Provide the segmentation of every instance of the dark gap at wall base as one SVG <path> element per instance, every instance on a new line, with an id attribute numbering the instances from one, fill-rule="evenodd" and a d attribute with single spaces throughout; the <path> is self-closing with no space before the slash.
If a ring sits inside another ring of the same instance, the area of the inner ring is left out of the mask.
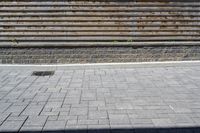
<path id="1" fill-rule="evenodd" d="M 122 62 L 140 62 L 163 61 L 173 61 L 200 60 L 200 46 L 153 46 L 127 47 L 129 46 L 123 47 L 124 46 L 120 47 L 62 47 L 54 48 L 56 47 L 40 48 L 0 48 L 0 63 L 3 64 L 61 64 L 84 63 L 101 63 Z"/>

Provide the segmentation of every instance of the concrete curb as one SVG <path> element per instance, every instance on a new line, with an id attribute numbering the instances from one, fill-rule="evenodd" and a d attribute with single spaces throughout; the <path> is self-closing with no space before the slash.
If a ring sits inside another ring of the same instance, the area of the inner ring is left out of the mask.
<path id="1" fill-rule="evenodd" d="M 41 64 L 39 65 L 29 64 L 31 65 L 23 64 L 2 64 L 0 65 L 0 69 L 11 69 L 15 68 L 16 69 L 35 69 L 48 70 L 65 69 L 71 70 L 80 69 L 94 69 L 103 68 L 107 69 L 112 68 L 137 68 L 139 67 L 143 68 L 160 67 L 188 67 L 192 65 L 193 66 L 200 66 L 200 60 L 196 60 L 198 61 L 173 61 L 155 62 L 138 62 L 120 63 L 101 63 L 83 64 L 61 64 L 45 65 Z"/>

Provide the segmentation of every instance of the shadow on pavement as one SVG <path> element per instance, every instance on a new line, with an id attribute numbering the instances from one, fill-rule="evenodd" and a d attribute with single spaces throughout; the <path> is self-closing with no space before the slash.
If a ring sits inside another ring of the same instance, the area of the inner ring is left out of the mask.
<path id="1" fill-rule="evenodd" d="M 181 127 L 177 128 L 135 128 L 127 129 L 129 128 L 123 129 L 122 128 L 116 129 L 87 129 L 67 130 L 57 130 L 41 131 L 20 131 L 20 133 L 41 133 L 41 132 L 46 133 L 200 133 L 200 127 Z M 0 131 L 0 133 L 19 133 L 17 130 L 17 132 L 9 131 Z"/>

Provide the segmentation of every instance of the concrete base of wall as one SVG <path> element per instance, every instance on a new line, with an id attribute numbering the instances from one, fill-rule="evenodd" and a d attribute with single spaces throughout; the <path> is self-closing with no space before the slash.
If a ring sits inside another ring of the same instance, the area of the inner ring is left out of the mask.
<path id="1" fill-rule="evenodd" d="M 143 46 L 131 47 L 125 46 L 127 47 L 68 47 L 50 48 L 52 47 L 46 48 L 0 48 L 0 63 L 3 64 L 59 64 L 80 63 L 100 63 L 123 62 L 139 62 L 162 61 L 177 61 L 196 60 L 200 60 L 200 46 Z"/>

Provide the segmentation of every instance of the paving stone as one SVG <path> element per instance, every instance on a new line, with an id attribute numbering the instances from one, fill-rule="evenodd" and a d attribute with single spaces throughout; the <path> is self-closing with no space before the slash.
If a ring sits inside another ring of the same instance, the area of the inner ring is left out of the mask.
<path id="1" fill-rule="evenodd" d="M 96 100 L 96 93 L 87 91 L 84 91 L 82 95 L 81 100 Z"/>
<path id="2" fill-rule="evenodd" d="M 108 118 L 107 113 L 106 111 L 89 111 L 89 116 L 88 114 L 89 119 L 98 119 L 96 120 L 100 119 L 104 119 Z"/>
<path id="3" fill-rule="evenodd" d="M 59 114 L 59 112 L 57 111 L 43 111 L 39 114 L 45 116 L 58 116 Z"/>
<path id="4" fill-rule="evenodd" d="M 80 101 L 81 102 L 77 104 L 73 104 L 72 103 L 71 108 L 88 108 L 88 101 Z"/>
<path id="5" fill-rule="evenodd" d="M 116 108 L 119 109 L 133 109 L 133 107 L 131 103 L 116 103 Z"/>
<path id="6" fill-rule="evenodd" d="M 5 121 L 0 127 L 0 132 L 15 132 L 19 131 L 21 127 L 24 122 L 25 121 Z"/>
<path id="7" fill-rule="evenodd" d="M 87 125 L 66 125 L 65 130 L 67 131 L 65 132 L 72 131 L 78 131 L 78 133 L 80 129 L 83 133 L 87 133 L 88 129 L 87 131 L 88 127 Z"/>
<path id="8" fill-rule="evenodd" d="M 133 125 L 138 124 L 153 124 L 152 120 L 150 119 L 139 119 L 135 118 L 137 119 L 132 119 L 130 120 Z"/>
<path id="9" fill-rule="evenodd" d="M 0 113 L 2 113 L 7 109 L 8 109 L 11 104 L 12 103 L 0 103 Z"/>
<path id="10" fill-rule="evenodd" d="M 20 130 L 20 132 L 30 132 L 34 133 L 35 131 L 35 133 L 40 132 L 42 131 L 43 127 L 35 126 L 23 126 Z"/>
<path id="11" fill-rule="evenodd" d="M 168 114 L 169 117 L 167 118 L 170 118 L 171 121 L 177 124 L 180 123 L 194 123 L 193 119 L 188 116 L 186 115 L 188 114 Z"/>
<path id="12" fill-rule="evenodd" d="M 154 125 L 155 124 L 150 123 L 146 123 L 144 124 L 138 123 L 140 124 L 132 124 L 133 128 L 136 129 L 148 129 L 148 128 L 150 129 L 159 128 Z M 149 130 L 148 132 L 150 132 Z"/>
<path id="13" fill-rule="evenodd" d="M 48 116 L 48 121 L 54 121 L 58 120 L 58 115 L 54 115 L 56 116 L 53 115 L 52 116 Z"/>
<path id="14" fill-rule="evenodd" d="M 28 92 L 28 91 L 24 93 L 18 98 L 21 99 L 33 99 L 35 97 L 36 93 L 37 92 Z"/>
<path id="15" fill-rule="evenodd" d="M 195 122 L 195 123 L 198 127 L 200 124 L 200 117 L 194 117 L 196 118 L 192 118 L 193 122 Z"/>
<path id="16" fill-rule="evenodd" d="M 61 111 L 63 112 L 59 112 L 59 115 L 66 115 L 64 116 L 69 115 L 69 111 L 67 112 Z"/>
<path id="17" fill-rule="evenodd" d="M 65 129 L 66 121 L 47 121 L 43 129 L 43 131 L 52 130 L 64 130 Z"/>
<path id="18" fill-rule="evenodd" d="M 99 125 L 109 125 L 110 123 L 109 119 L 100 119 L 99 121 Z"/>
<path id="19" fill-rule="evenodd" d="M 11 114 L 7 119 L 7 121 L 27 121 L 25 120 L 29 117 L 27 116 L 13 116 L 13 114 Z"/>
<path id="20" fill-rule="evenodd" d="M 15 113 L 20 114 L 26 107 L 26 105 L 18 106 L 13 105 L 9 107 L 6 111 L 8 113 L 17 114 Z"/>
<path id="21" fill-rule="evenodd" d="M 98 124 L 98 120 L 89 120 L 86 119 L 82 120 L 78 120 L 78 124 L 83 125 L 91 125 Z"/>
<path id="22" fill-rule="evenodd" d="M 12 90 L 12 91 L 8 93 L 9 94 L 5 96 L 4 99 L 13 100 L 19 99 L 17 98 L 23 93 L 23 89 L 22 91 L 17 91 L 18 88 L 15 88 L 15 90 Z M 1 105 L 1 109 L 2 108 L 7 106 L 5 102 L 5 105 Z M 8 104 L 8 103 L 7 102 L 7 104 Z"/>
<path id="23" fill-rule="evenodd" d="M 105 106 L 105 101 L 90 101 L 89 103 L 89 107 L 94 107 Z"/>
<path id="24" fill-rule="evenodd" d="M 156 127 L 167 127 L 175 125 L 170 119 L 152 119 L 153 122 Z"/>
<path id="25" fill-rule="evenodd" d="M 76 116 L 81 115 L 87 115 L 88 111 L 88 108 L 71 108 L 70 111 L 70 115 L 78 115 Z"/>
<path id="26" fill-rule="evenodd" d="M 39 127 L 43 127 L 47 119 L 47 116 L 35 116 L 33 117 L 29 117 L 24 124 L 24 126 L 29 127 L 34 126 L 32 127 L 37 127 L 35 126 Z"/>
<path id="27" fill-rule="evenodd" d="M 33 101 L 42 102 L 46 102 L 48 99 L 50 95 L 51 94 L 46 93 L 48 94 L 44 93 L 39 93 L 34 97 Z"/>
<path id="28" fill-rule="evenodd" d="M 64 101 L 64 104 L 76 104 L 80 103 L 80 98 L 78 97 L 66 97 Z"/>
<path id="29" fill-rule="evenodd" d="M 77 120 L 78 118 L 78 116 L 71 116 L 67 115 L 69 116 L 63 115 L 59 115 L 58 118 L 58 120 L 67 120 L 65 121 L 70 120 Z"/>
<path id="30" fill-rule="evenodd" d="M 177 113 L 191 113 L 192 112 L 191 109 L 187 108 L 179 108 L 175 107 L 173 110 Z"/>
<path id="31" fill-rule="evenodd" d="M 97 129 L 95 130 L 104 129 L 109 130 L 110 129 L 110 125 L 88 125 L 88 130 L 90 130 Z"/>
<path id="32" fill-rule="evenodd" d="M 78 115 L 78 120 L 84 120 L 88 119 L 88 115 L 80 115 L 79 117 Z"/>
<path id="33" fill-rule="evenodd" d="M 67 121 L 67 125 L 77 125 L 77 121 L 78 123 L 77 119 L 72 119 Z"/>
<path id="34" fill-rule="evenodd" d="M 66 94 L 67 93 L 61 92 L 59 93 L 52 93 L 52 96 L 51 94 L 50 99 L 58 99 L 58 98 L 63 100 L 65 98 Z"/>
<path id="35" fill-rule="evenodd" d="M 30 116 L 35 115 L 35 116 L 39 115 L 40 111 L 41 112 L 43 108 L 43 106 L 39 105 L 32 105 L 34 106 L 29 105 L 22 113 L 22 115 L 25 115 Z"/>
<path id="36" fill-rule="evenodd" d="M 47 102 L 45 106 L 47 108 L 60 108 L 62 104 L 62 102 Z"/>
<path id="37" fill-rule="evenodd" d="M 109 119 L 111 124 L 120 124 L 118 125 L 122 124 L 127 125 L 125 124 L 130 124 L 130 119 L 129 121 L 128 115 L 122 114 L 109 114 Z"/>
<path id="38" fill-rule="evenodd" d="M 0 116 L 0 125 L 12 114 L 10 113 L 4 112 L 6 113 L 1 113 Z"/>
<path id="39" fill-rule="evenodd" d="M 51 88 L 47 88 L 46 92 L 54 92 L 52 93 L 60 92 L 61 88 L 59 87 L 49 87 Z"/>

